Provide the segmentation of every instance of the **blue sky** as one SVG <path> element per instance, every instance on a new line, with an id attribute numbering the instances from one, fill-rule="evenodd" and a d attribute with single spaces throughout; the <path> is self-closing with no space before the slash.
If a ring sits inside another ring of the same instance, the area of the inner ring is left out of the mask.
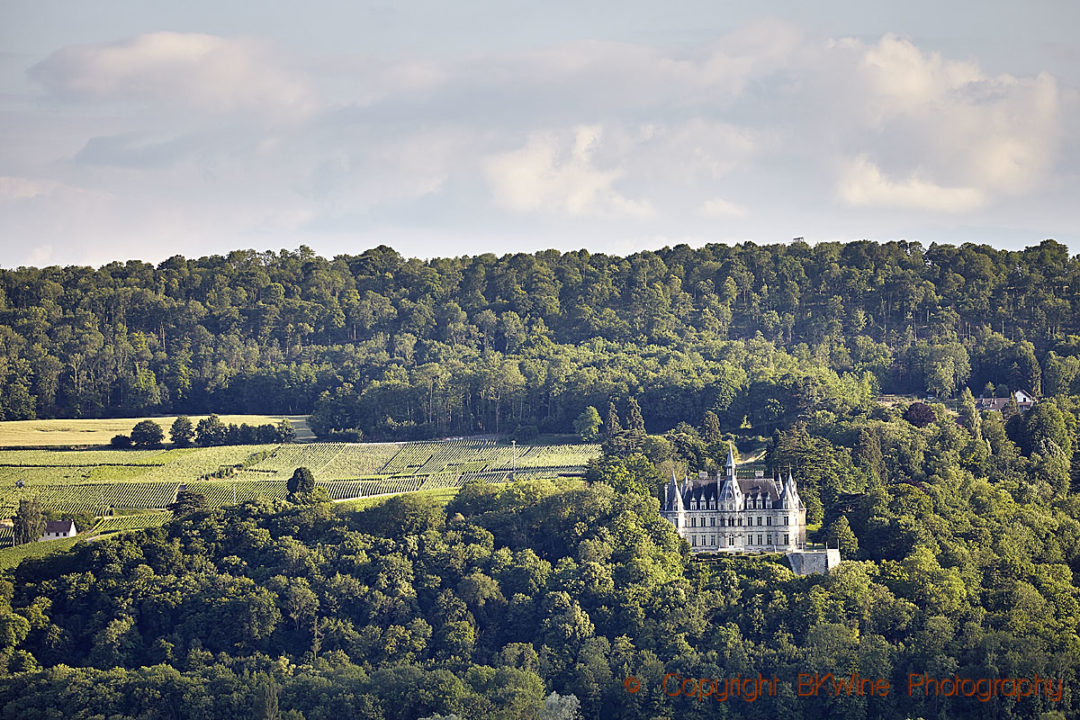
<path id="1" fill-rule="evenodd" d="M 278 249 L 307 245 L 324 254 L 355 253 L 382 242 L 419 257 L 559 248 L 621 253 L 679 243 L 856 239 L 979 242 L 1016 249 L 1052 236 L 1080 252 L 1078 101 L 1080 46 L 1071 36 L 1080 21 L 1074 2 L 929 2 L 617 3 L 435 2 L 385 3 L 34 2 L 0 3 L 0 265 L 99 264 L 117 259 L 207 255 L 235 248 Z"/>

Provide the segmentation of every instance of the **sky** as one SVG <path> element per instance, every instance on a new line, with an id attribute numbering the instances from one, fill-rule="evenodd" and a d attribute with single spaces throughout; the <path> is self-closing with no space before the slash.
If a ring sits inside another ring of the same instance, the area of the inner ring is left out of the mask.
<path id="1" fill-rule="evenodd" d="M 326 257 L 388 244 L 407 256 L 427 257 L 562 249 L 623 254 L 677 244 L 855 240 L 981 243 L 1015 250 L 1053 237 L 1080 254 L 1080 41 L 1080 4 L 1061 0 L 924 2 L 800 1 L 528 2 L 517 0 L 358 2 L 0 0 L 0 266 L 99 265 L 116 260 L 206 256 L 235 249 L 278 250 L 308 246 Z"/>

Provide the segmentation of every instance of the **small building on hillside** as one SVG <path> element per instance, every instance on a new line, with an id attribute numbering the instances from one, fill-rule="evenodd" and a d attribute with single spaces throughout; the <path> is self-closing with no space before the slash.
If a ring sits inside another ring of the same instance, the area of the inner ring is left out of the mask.
<path id="1" fill-rule="evenodd" d="M 1018 406 L 1024 409 L 1028 409 L 1036 402 L 1036 398 L 1028 394 L 1022 390 L 1017 390 L 1014 394 Z"/>
<path id="2" fill-rule="evenodd" d="M 77 529 L 73 520 L 68 520 L 64 521 L 47 521 L 44 533 L 41 538 L 42 541 L 61 538 L 74 537 L 77 535 Z"/>
<path id="3" fill-rule="evenodd" d="M 794 573 L 801 576 L 813 574 L 827 574 L 837 567 L 842 563 L 839 548 L 827 548 L 829 549 L 803 550 L 792 550 L 787 553 L 787 558 Z"/>
<path id="4" fill-rule="evenodd" d="M 1000 412 L 1009 404 L 1010 397 L 999 398 L 995 397 L 987 398 L 981 395 L 975 402 L 977 410 L 991 410 Z M 1018 390 L 1011 394 L 1015 398 L 1018 409 L 1022 412 L 1026 411 L 1032 407 L 1037 402 L 1036 398 L 1022 390 Z"/>

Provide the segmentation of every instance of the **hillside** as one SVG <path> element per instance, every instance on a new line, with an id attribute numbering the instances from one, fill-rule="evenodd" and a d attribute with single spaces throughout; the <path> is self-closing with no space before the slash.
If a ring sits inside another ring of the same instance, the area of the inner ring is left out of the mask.
<path id="1" fill-rule="evenodd" d="M 718 703 L 664 692 L 664 675 L 711 678 L 777 676 L 779 692 L 754 698 L 725 696 L 724 708 L 743 717 L 961 718 L 998 708 L 1017 718 L 1069 717 L 1075 710 L 1076 654 L 1077 593 L 1065 563 L 1076 564 L 1077 524 L 1056 507 L 1011 499 L 1011 485 L 933 480 L 923 494 L 904 484 L 868 493 L 851 517 L 865 561 L 846 562 L 832 575 L 797 578 L 782 561 L 736 558 L 693 564 L 671 525 L 658 517 L 655 500 L 607 486 L 531 481 L 502 486 L 468 483 L 448 505 L 406 494 L 358 512 L 332 506 L 265 501 L 198 513 L 143 533 L 82 545 L 71 553 L 23 563 L 0 587 L 0 618 L 12 631 L 0 637 L 0 656 L 10 658 L 12 674 L 0 677 L 0 709 L 25 720 L 49 717 L 47 708 L 76 703 L 79 716 L 144 717 L 174 702 L 179 717 L 239 717 L 251 714 L 266 693 L 275 691 L 281 711 L 306 720 L 357 717 L 369 720 L 413 720 L 453 714 L 472 720 L 536 718 L 545 701 L 580 707 L 584 718 L 716 717 Z M 910 673 L 971 677 L 1050 677 L 1056 692 L 1016 699 L 1014 690 L 977 697 L 908 697 L 905 684 Z M 894 689 L 887 695 L 796 695 L 798 674 L 826 672 L 880 679 Z M 640 683 L 640 692 L 626 692 L 628 676 Z"/>
<path id="2" fill-rule="evenodd" d="M 586 463 L 600 452 L 596 445 L 518 445 L 465 439 L 435 442 L 368 444 L 322 443 L 171 449 L 54 451 L 46 450 L 0 450 L 0 517 L 11 516 L 21 499 L 37 498 L 46 509 L 63 513 L 87 512 L 98 515 L 113 511 L 161 509 L 172 502 L 180 488 L 203 494 L 212 508 L 258 497 L 285 498 L 287 479 L 297 467 L 308 467 L 332 500 L 339 500 L 399 492 L 459 487 L 470 479 L 501 483 L 514 477 L 533 478 L 583 475 Z"/>
<path id="3" fill-rule="evenodd" d="M 765 436 L 814 405 L 859 403 L 876 393 L 926 393 L 948 398 L 967 385 L 976 393 L 1024 389 L 1038 396 L 1071 391 L 1080 367 L 1080 261 L 1051 240 L 1018 252 L 977 245 L 923 247 L 915 242 L 677 247 L 620 257 L 578 251 L 408 260 L 387 247 L 326 259 L 305 248 L 277 253 L 241 251 L 196 260 L 176 256 L 156 266 L 136 261 L 103 266 L 0 269 L 0 419 L 190 413 L 310 414 L 316 433 L 359 429 L 366 439 L 394 440 L 513 431 L 573 432 L 572 422 L 589 404 L 603 411 L 610 399 L 639 398 L 648 429 L 661 431 L 713 409 L 727 429 L 748 423 Z"/>
<path id="4" fill-rule="evenodd" d="M 386 248 L 327 261 L 307 252 L 170 260 L 156 268 L 140 264 L 0 272 L 9 331 L 5 410 L 80 415 L 215 410 L 309 415 L 316 442 L 138 450 L 0 450 L 0 489 L 11 513 L 18 498 L 34 496 L 61 512 L 116 510 L 99 528 L 110 535 L 40 559 L 20 548 L 0 576 L 0 715 L 36 720 L 73 706 L 77 718 L 196 717 L 399 720 L 761 718 L 1066 718 L 1080 713 L 1073 688 L 1080 675 L 1080 326 L 1073 308 L 1080 291 L 1080 261 L 1051 240 L 1022 252 L 906 243 L 675 248 L 623 258 L 576 253 L 405 260 Z M 798 578 L 776 552 L 697 553 L 658 512 L 664 483 L 721 468 L 729 450 L 761 476 L 790 471 L 805 510 L 809 541 L 839 548 L 843 562 L 829 574 Z M 826 674 L 888 685 L 889 694 L 797 693 L 800 675 Z M 717 697 L 725 678 L 777 678 L 774 693 Z M 906 692 L 911 678 L 970 680 L 967 696 Z M 160 512 L 182 487 L 205 494 L 210 508 Z M 313 470 L 315 490 L 288 494 L 285 482 L 300 465 Z M 1018 388 L 1034 393 L 1034 402 L 979 405 L 979 394 L 1007 398 Z M 576 433 L 591 443 L 549 445 L 534 439 L 554 430 Z M 664 676 L 689 680 L 697 696 L 664 692 Z M 484 435 L 430 440 L 467 431 Z"/>

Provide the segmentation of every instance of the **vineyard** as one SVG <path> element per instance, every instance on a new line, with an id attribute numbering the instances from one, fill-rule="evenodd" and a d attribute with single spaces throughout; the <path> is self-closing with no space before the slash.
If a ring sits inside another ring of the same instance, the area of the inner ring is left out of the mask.
<path id="1" fill-rule="evenodd" d="M 48 510 L 106 515 L 115 510 L 160 510 L 173 501 L 182 488 L 204 494 L 211 507 L 225 505 L 261 497 L 286 497 L 285 483 L 297 467 L 308 467 L 332 499 L 340 500 L 395 493 L 457 488 L 469 480 L 498 482 L 582 474 L 588 461 L 600 453 L 597 445 L 508 445 L 484 438 L 409 443 L 325 443 L 233 446 L 160 450 L 0 450 L 0 517 L 11 517 L 21 499 L 37 498 Z"/>
<path id="2" fill-rule="evenodd" d="M 150 512 L 110 517 L 103 520 L 92 531 L 96 534 L 101 534 L 140 529 L 150 527 L 157 527 L 162 525 L 171 518 L 171 513 L 165 512 Z"/>

